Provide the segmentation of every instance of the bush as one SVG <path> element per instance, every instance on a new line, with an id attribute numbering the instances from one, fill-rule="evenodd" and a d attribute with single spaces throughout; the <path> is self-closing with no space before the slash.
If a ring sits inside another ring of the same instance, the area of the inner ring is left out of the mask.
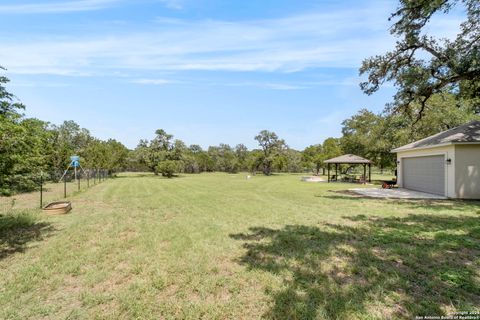
<path id="1" fill-rule="evenodd" d="M 21 193 L 34 191 L 39 189 L 40 184 L 39 183 L 39 179 L 38 175 L 32 174 L 15 174 L 7 177 L 3 177 L 0 180 L 0 195 L 5 196 L 10 196 L 17 193 Z"/>
<path id="2" fill-rule="evenodd" d="M 0 188 L 0 196 L 10 196 L 12 195 L 12 191 L 10 189 L 4 188 Z"/>
<path id="3" fill-rule="evenodd" d="M 0 234 L 5 234 L 6 232 L 23 228 L 27 228 L 35 224 L 38 220 L 38 215 L 32 210 L 22 210 L 18 211 L 14 210 L 10 210 L 5 214 L 0 214 Z"/>
<path id="4" fill-rule="evenodd" d="M 166 160 L 159 163 L 156 168 L 156 172 L 161 173 L 163 177 L 172 178 L 175 174 L 175 173 L 179 172 L 179 166 L 177 162 L 175 161 L 170 160 Z"/>

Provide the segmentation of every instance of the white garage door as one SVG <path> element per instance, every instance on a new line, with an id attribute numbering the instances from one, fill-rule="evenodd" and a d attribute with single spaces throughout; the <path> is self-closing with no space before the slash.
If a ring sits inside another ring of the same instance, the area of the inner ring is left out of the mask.
<path id="1" fill-rule="evenodd" d="M 430 156 L 420 157 L 404 158 L 403 161 L 402 173 L 403 177 L 403 187 L 409 189 L 425 192 L 441 195 L 445 195 L 445 160 L 443 155 L 439 156 Z"/>

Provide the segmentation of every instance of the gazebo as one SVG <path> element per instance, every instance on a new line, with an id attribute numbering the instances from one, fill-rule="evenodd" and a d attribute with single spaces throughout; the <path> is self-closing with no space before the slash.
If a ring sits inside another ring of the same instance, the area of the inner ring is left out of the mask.
<path id="1" fill-rule="evenodd" d="M 366 169 L 368 164 L 368 181 L 371 182 L 371 161 L 356 155 L 350 154 L 346 154 L 341 156 L 330 159 L 324 161 L 324 163 L 327 163 L 328 171 L 328 182 L 332 181 L 330 174 L 331 164 L 335 164 L 335 182 L 338 178 L 338 167 L 340 164 L 359 165 L 363 165 L 363 170 L 364 174 L 363 175 L 364 178 L 362 183 L 366 183 Z"/>

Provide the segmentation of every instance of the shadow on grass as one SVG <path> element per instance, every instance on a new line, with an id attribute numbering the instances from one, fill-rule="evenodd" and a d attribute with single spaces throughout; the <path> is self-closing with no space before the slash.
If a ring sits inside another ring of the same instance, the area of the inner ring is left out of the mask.
<path id="1" fill-rule="evenodd" d="M 480 200 L 471 200 L 433 199 L 406 199 L 384 198 L 378 198 L 361 195 L 349 190 L 329 190 L 329 194 L 326 195 L 320 194 L 314 197 L 334 200 L 354 202 L 360 200 L 358 199 L 377 201 L 382 201 L 391 205 L 404 206 L 408 208 L 416 209 L 420 208 L 438 210 L 444 209 L 449 210 L 455 210 L 465 212 L 480 212 Z"/>
<path id="2" fill-rule="evenodd" d="M 50 223 L 44 222 L 38 222 L 38 218 L 33 213 L 27 212 L 19 212 L 19 213 L 0 215 L 0 260 L 18 252 L 24 252 L 28 244 L 33 241 L 42 241 L 47 235 L 52 233 L 54 229 Z"/>
<path id="3" fill-rule="evenodd" d="M 111 178 L 116 179 L 120 179 L 133 178 L 150 177 L 154 177 L 156 176 L 152 173 L 130 173 L 132 174 L 124 175 L 118 175 Z"/>
<path id="4" fill-rule="evenodd" d="M 251 228 L 248 233 L 230 235 L 235 239 L 245 241 L 246 254 L 238 262 L 252 269 L 262 270 L 281 277 L 283 283 L 280 288 L 267 289 L 267 294 L 272 296 L 274 305 L 264 317 L 276 319 L 314 319 L 318 318 L 333 319 L 368 318 L 411 318 L 417 315 L 443 315 L 455 310 L 474 310 L 480 303 L 480 218 L 447 216 L 413 215 L 403 218 L 380 218 L 362 216 L 346 217 L 350 225 L 323 224 L 319 227 L 292 225 L 279 229 L 273 229 L 261 227 Z"/>
<path id="5" fill-rule="evenodd" d="M 118 179 L 137 178 L 150 178 L 159 179 L 172 180 L 180 178 L 185 178 L 186 176 L 182 174 L 183 175 L 174 175 L 171 177 L 162 176 L 161 174 L 157 175 L 156 175 L 152 173 L 150 174 L 143 174 L 127 175 L 123 175 L 112 178 L 113 179 Z"/>

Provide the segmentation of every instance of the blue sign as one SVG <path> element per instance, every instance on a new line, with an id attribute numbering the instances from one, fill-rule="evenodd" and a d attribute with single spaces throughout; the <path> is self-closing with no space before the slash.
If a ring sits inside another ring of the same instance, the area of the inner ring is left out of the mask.
<path id="1" fill-rule="evenodd" d="M 72 156 L 70 157 L 71 161 L 71 166 L 76 167 L 80 167 L 80 162 L 79 164 L 80 157 L 78 156 Z"/>

